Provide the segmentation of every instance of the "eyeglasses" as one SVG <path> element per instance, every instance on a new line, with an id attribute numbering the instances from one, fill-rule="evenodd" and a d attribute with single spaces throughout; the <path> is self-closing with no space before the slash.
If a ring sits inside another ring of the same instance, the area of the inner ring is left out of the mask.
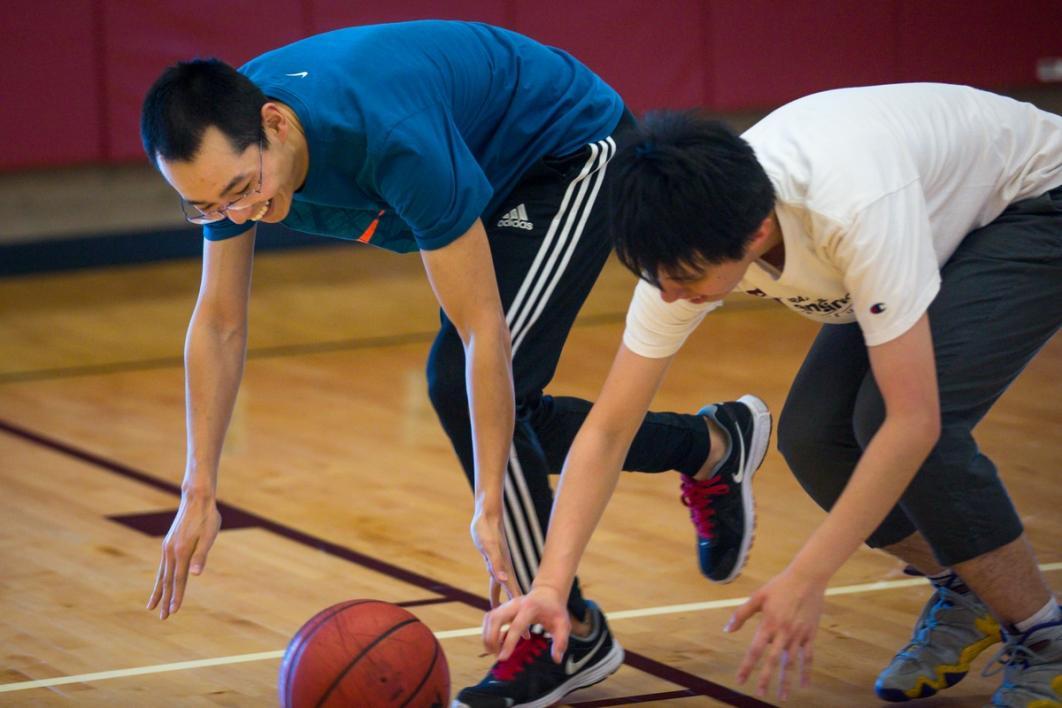
<path id="1" fill-rule="evenodd" d="M 256 186 L 250 187 L 235 199 L 217 209 L 204 211 L 182 199 L 180 201 L 185 220 L 193 224 L 201 225 L 215 223 L 227 218 L 229 212 L 249 209 L 253 205 L 237 205 L 241 202 L 262 191 L 264 174 L 263 169 L 263 146 L 260 140 L 259 145 L 259 174 Z"/>

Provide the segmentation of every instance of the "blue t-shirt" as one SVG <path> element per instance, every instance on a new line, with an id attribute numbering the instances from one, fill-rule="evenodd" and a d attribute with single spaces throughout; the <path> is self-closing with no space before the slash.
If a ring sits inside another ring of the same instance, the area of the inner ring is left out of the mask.
<path id="1" fill-rule="evenodd" d="M 293 108 L 302 124 L 309 148 L 309 170 L 303 187 L 294 194 L 291 210 L 282 223 L 296 231 L 365 242 L 397 252 L 442 248 L 467 231 L 479 216 L 491 214 L 531 165 L 543 157 L 565 155 L 612 134 L 624 109 L 619 95 L 592 72 L 568 54 L 509 31 L 483 24 L 445 21 L 420 21 L 342 29 L 308 38 L 264 54 L 239 69 L 269 96 Z M 226 220 L 203 227 L 207 240 L 227 239 L 251 229 L 253 221 L 238 225 Z"/>

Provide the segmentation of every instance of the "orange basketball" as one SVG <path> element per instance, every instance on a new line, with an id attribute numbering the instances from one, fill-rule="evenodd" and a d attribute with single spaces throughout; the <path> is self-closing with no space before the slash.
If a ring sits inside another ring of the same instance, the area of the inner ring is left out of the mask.
<path id="1" fill-rule="evenodd" d="M 393 604 L 375 600 L 354 600 L 334 605 L 320 612 L 303 625 L 288 645 L 280 669 L 278 689 L 281 706 L 285 708 L 370 706 L 444 707 L 449 706 L 450 680 L 447 662 L 441 647 L 430 629 L 409 612 Z"/>

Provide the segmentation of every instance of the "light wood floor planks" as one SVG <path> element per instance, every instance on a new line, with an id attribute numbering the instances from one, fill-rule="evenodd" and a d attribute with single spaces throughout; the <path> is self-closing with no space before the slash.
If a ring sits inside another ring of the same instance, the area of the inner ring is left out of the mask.
<path id="1" fill-rule="evenodd" d="M 156 513 L 163 524 L 176 507 L 184 450 L 181 348 L 198 281 L 198 263 L 180 262 L 0 280 L 0 705 L 255 706 L 275 704 L 276 658 L 3 692 L 5 684 L 280 650 L 303 621 L 328 604 L 358 596 L 417 603 L 412 610 L 438 632 L 474 628 L 482 612 L 459 598 L 486 597 L 485 572 L 466 534 L 472 497 L 426 398 L 422 366 L 438 317 L 418 259 L 344 247 L 269 253 L 257 259 L 252 313 L 251 354 L 224 456 L 219 492 L 231 530 L 223 531 L 202 577 L 193 579 L 184 609 L 165 623 L 143 609 L 154 576 L 160 540 L 119 523 L 119 518 Z M 641 705 L 726 705 L 698 691 L 705 683 L 740 690 L 732 678 L 751 631 L 734 637 L 721 633 L 730 608 L 643 615 L 644 608 L 745 597 L 784 565 L 823 515 L 805 496 L 773 449 L 757 480 L 759 526 L 751 562 L 742 578 L 726 587 L 709 585 L 696 573 L 692 529 L 679 503 L 677 475 L 626 475 L 581 569 L 586 592 L 610 612 L 632 612 L 612 622 L 615 634 L 648 671 L 630 663 L 608 681 L 571 697 L 573 703 L 663 694 Z M 740 299 L 709 317 L 686 346 L 655 403 L 658 409 L 692 410 L 707 402 L 755 391 L 777 412 L 816 326 L 773 305 Z M 1062 562 L 1059 467 L 1062 456 L 1062 344 L 1051 342 L 978 430 L 980 442 L 1002 469 L 1042 563 Z M 877 706 L 871 687 L 877 672 L 905 640 L 929 589 L 922 586 L 833 596 L 819 636 L 814 686 L 789 702 L 798 706 Z M 611 263 L 575 327 L 551 393 L 594 397 L 618 344 L 632 279 Z M 489 664 L 475 635 L 444 638 L 455 689 L 478 680 Z M 837 587 L 900 577 L 897 562 L 875 551 L 861 550 L 832 581 Z M 975 671 L 964 683 L 921 706 L 980 706 L 995 687 Z M 303 534 L 348 554 L 323 553 L 277 529 Z M 1062 589 L 1062 573 L 1047 574 L 1054 587 Z"/>

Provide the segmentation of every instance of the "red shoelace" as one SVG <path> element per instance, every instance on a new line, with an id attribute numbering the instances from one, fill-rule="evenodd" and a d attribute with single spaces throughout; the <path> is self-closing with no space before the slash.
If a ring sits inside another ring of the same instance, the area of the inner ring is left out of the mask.
<path id="1" fill-rule="evenodd" d="M 700 538 L 712 540 L 715 536 L 715 527 L 713 517 L 715 513 L 713 502 L 715 498 L 725 494 L 729 491 L 729 485 L 721 479 L 721 475 L 717 474 L 705 480 L 696 480 L 684 475 L 681 484 L 681 501 L 689 509 L 690 517 Z"/>
<path id="2" fill-rule="evenodd" d="M 510 657 L 504 661 L 497 662 L 490 672 L 494 678 L 504 681 L 509 681 L 515 678 L 526 666 L 530 664 L 540 655 L 548 649 L 549 642 L 543 634 L 531 633 L 530 639 L 520 639 Z"/>

